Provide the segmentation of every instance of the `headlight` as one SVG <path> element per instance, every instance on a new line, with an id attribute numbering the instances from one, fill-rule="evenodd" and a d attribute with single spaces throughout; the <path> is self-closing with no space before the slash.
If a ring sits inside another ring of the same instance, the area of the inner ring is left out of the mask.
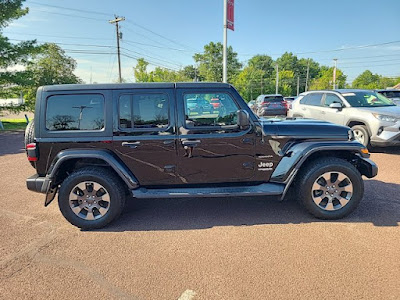
<path id="1" fill-rule="evenodd" d="M 397 122 L 399 119 L 395 117 L 387 115 L 382 115 L 373 113 L 373 116 L 379 120 L 387 122 Z"/>

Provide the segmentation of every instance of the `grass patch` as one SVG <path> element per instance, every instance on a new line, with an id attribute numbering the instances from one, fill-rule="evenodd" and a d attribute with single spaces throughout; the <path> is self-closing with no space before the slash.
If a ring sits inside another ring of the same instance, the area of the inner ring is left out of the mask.
<path id="1" fill-rule="evenodd" d="M 25 130 L 27 124 L 25 119 L 1 119 L 2 123 L 4 127 L 4 130 Z"/>

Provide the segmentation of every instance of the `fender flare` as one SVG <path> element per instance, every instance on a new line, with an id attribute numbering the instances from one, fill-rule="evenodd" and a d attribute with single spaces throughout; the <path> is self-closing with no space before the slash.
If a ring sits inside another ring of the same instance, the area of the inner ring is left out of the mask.
<path id="1" fill-rule="evenodd" d="M 305 142 L 293 145 L 287 149 L 282 155 L 283 157 L 271 176 L 270 182 L 283 183 L 286 185 L 281 199 L 283 199 L 296 176 L 298 171 L 311 155 L 317 152 L 332 151 L 345 151 L 354 154 L 355 158 L 359 159 L 361 167 L 360 173 L 370 178 L 374 177 L 377 173 L 377 167 L 372 161 L 368 159 L 369 155 L 362 152 L 361 150 L 366 148 L 363 145 L 355 141 L 351 142 L 345 141 L 329 141 L 325 142 Z"/>
<path id="2" fill-rule="evenodd" d="M 139 187 L 139 183 L 137 179 L 134 175 L 129 169 L 118 157 L 114 156 L 111 152 L 107 150 L 89 149 L 72 149 L 70 150 L 64 150 L 58 153 L 51 165 L 47 173 L 47 177 L 52 181 L 54 179 L 60 167 L 69 160 L 74 159 L 83 159 L 92 158 L 101 160 L 108 164 L 117 174 L 125 183 L 129 189 L 135 189 Z"/>

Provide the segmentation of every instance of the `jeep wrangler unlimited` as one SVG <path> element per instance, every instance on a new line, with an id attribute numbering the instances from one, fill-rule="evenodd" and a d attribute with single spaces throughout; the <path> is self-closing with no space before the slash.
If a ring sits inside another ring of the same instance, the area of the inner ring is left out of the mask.
<path id="1" fill-rule="evenodd" d="M 235 89 L 230 84 L 214 83 L 146 83 L 134 84 L 58 85 L 40 87 L 37 93 L 35 119 L 26 129 L 26 148 L 28 159 L 38 172 L 27 179 L 27 189 L 45 194 L 45 206 L 49 205 L 58 191 L 58 201 L 61 212 L 70 223 L 81 228 L 91 229 L 103 227 L 120 215 L 128 195 L 134 198 L 218 197 L 227 196 L 274 196 L 282 200 L 291 191 L 310 213 L 320 219 L 336 219 L 344 217 L 353 211 L 363 197 L 363 184 L 362 175 L 371 178 L 377 175 L 377 166 L 370 160 L 368 150 L 354 139 L 352 131 L 347 127 L 335 125 L 327 122 L 301 119 L 260 119 L 251 110 Z M 195 109 L 211 99 L 218 99 L 220 104 L 207 110 Z"/>

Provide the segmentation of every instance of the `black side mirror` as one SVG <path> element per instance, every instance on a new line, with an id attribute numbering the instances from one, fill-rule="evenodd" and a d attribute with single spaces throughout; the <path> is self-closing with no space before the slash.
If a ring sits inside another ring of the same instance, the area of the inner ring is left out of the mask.
<path id="1" fill-rule="evenodd" d="M 237 113 L 237 124 L 240 128 L 244 128 L 248 127 L 250 123 L 249 119 L 249 115 L 247 111 L 243 110 L 238 110 Z"/>

